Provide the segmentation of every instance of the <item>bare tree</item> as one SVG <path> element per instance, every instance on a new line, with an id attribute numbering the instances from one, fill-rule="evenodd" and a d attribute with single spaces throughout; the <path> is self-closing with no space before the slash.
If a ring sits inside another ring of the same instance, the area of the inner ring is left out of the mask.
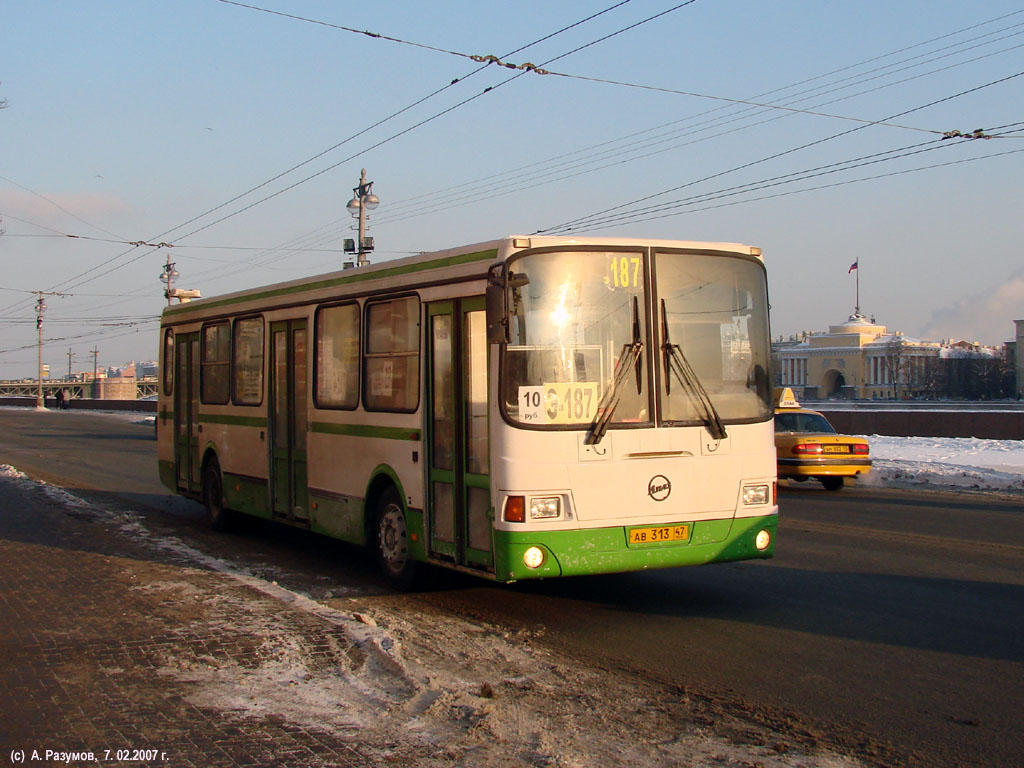
<path id="1" fill-rule="evenodd" d="M 908 362 L 907 357 L 907 346 L 902 336 L 896 334 L 885 346 L 883 358 L 883 362 L 891 383 L 893 392 L 893 399 L 899 399 L 899 386 L 905 375 Z"/>

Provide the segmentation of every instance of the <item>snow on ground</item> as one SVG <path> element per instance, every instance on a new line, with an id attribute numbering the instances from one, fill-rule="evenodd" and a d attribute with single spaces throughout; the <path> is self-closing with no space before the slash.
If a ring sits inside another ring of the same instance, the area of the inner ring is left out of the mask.
<path id="1" fill-rule="evenodd" d="M 871 472 L 856 482 L 871 487 L 926 488 L 991 492 L 1024 492 L 1024 440 L 992 440 L 973 438 L 939 438 L 897 437 L 873 435 L 868 437 L 873 464 Z"/>

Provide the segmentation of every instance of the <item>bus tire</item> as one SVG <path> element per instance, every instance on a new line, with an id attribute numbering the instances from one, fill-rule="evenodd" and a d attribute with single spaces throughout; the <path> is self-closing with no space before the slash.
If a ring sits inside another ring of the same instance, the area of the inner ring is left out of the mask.
<path id="1" fill-rule="evenodd" d="M 838 491 L 842 489 L 844 485 L 844 481 L 843 477 L 825 476 L 819 478 L 826 491 Z"/>
<path id="2" fill-rule="evenodd" d="M 395 587 L 401 590 L 407 590 L 412 586 L 417 574 L 418 564 L 409 554 L 408 537 L 404 505 L 396 490 L 392 486 L 380 496 L 377 505 L 374 530 L 377 559 L 385 578 Z"/>
<path id="3" fill-rule="evenodd" d="M 203 473 L 203 498 L 207 513 L 210 527 L 216 531 L 225 531 L 230 528 L 232 520 L 230 511 L 224 506 L 223 495 L 223 483 L 218 460 L 212 457 L 208 462 Z"/>

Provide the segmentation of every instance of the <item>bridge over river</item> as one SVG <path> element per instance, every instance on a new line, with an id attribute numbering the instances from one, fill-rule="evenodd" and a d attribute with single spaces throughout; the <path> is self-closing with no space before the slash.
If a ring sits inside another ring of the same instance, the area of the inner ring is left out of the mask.
<path id="1" fill-rule="evenodd" d="M 153 378 L 134 380 L 129 379 L 85 381 L 43 381 L 42 388 L 44 398 L 51 399 L 55 397 L 58 390 L 64 391 L 65 399 L 102 399 L 106 400 L 121 399 L 133 399 L 129 396 L 134 392 L 135 399 L 156 395 L 158 390 L 158 380 Z M 39 387 L 38 381 L 32 380 L 14 382 L 0 382 L 0 400 L 11 398 L 33 398 L 33 406 L 38 395 Z"/>

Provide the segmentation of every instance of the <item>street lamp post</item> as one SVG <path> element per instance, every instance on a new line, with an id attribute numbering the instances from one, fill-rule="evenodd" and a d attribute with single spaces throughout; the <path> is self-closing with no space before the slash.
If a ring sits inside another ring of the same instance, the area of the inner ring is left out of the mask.
<path id="1" fill-rule="evenodd" d="M 38 359 L 37 399 L 36 408 L 45 408 L 45 401 L 43 391 L 43 366 L 42 357 L 43 335 L 43 318 L 46 307 L 45 301 L 43 297 L 43 292 L 38 292 L 38 296 L 36 304 L 38 341 L 37 345 Z"/>
<path id="2" fill-rule="evenodd" d="M 172 303 L 172 299 L 175 295 L 173 285 L 175 279 L 179 277 L 179 273 L 175 268 L 176 265 L 171 261 L 168 253 L 164 269 L 160 276 L 160 280 L 166 284 L 165 295 L 169 307 Z"/>
<path id="3" fill-rule="evenodd" d="M 376 209 L 379 205 L 379 199 L 372 191 L 373 182 L 366 182 L 366 170 L 362 168 L 359 186 L 353 189 L 353 198 L 347 203 L 346 207 L 354 217 L 358 218 L 358 248 L 352 248 L 358 252 L 357 266 L 366 266 L 369 262 L 366 254 L 374 248 L 372 238 L 366 236 L 366 212 Z M 349 250 L 347 242 L 345 251 Z"/>

